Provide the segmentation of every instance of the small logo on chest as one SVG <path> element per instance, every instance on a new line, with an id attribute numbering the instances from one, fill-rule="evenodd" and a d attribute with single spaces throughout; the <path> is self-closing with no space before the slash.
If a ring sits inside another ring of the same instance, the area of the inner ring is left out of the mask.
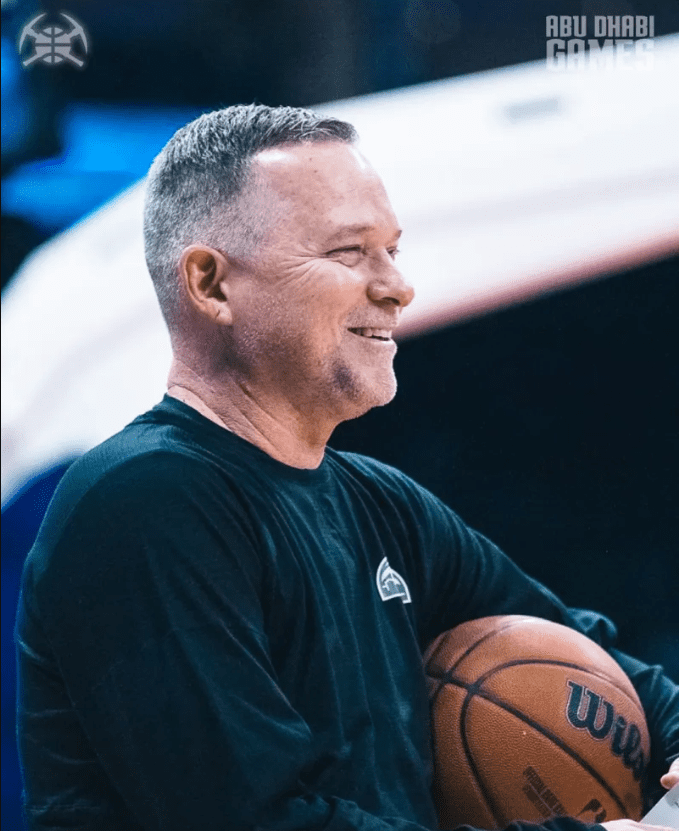
<path id="1" fill-rule="evenodd" d="M 376 583 L 380 596 L 383 601 L 387 601 L 397 597 L 401 598 L 404 604 L 411 602 L 410 592 L 406 583 L 400 574 L 399 574 L 391 568 L 386 557 L 380 563 L 377 570 L 376 579 Z"/>

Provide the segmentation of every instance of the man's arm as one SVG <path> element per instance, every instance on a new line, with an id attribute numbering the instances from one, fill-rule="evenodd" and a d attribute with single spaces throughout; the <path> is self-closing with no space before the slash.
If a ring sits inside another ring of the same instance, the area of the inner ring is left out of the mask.
<path id="1" fill-rule="evenodd" d="M 663 794 L 659 778 L 667 773 L 671 763 L 679 756 L 679 687 L 664 675 L 661 667 L 651 667 L 615 649 L 617 634 L 615 626 L 607 617 L 595 612 L 569 608 L 545 586 L 527 575 L 489 540 L 469 527 L 450 509 L 425 490 L 409 494 L 409 502 L 416 506 L 417 526 L 411 533 L 420 534 L 419 545 L 424 553 L 422 591 L 425 597 L 423 627 L 425 645 L 439 633 L 468 620 L 493 615 L 516 614 L 531 615 L 564 624 L 582 632 L 611 653 L 629 677 L 643 705 L 651 738 L 651 759 L 647 772 L 645 792 L 649 806 Z"/>
<path id="2" fill-rule="evenodd" d="M 679 687 L 664 675 L 661 666 L 649 666 L 615 649 L 610 649 L 611 653 L 630 678 L 643 705 L 651 738 L 651 757 L 645 778 L 647 808 L 654 804 L 664 795 L 664 790 L 679 782 Z"/>

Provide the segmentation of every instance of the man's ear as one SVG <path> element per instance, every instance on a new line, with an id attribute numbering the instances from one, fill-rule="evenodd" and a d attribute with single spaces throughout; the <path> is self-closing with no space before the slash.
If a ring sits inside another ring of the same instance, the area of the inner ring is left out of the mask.
<path id="1" fill-rule="evenodd" d="M 231 325 L 232 317 L 227 290 L 230 265 L 227 259 L 220 251 L 204 245 L 190 245 L 182 253 L 179 265 L 180 277 L 185 289 L 189 305 L 198 313 L 221 325 Z"/>

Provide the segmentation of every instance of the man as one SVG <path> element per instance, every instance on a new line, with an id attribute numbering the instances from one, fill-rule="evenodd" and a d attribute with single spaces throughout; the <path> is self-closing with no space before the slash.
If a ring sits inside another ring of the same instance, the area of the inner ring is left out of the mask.
<path id="1" fill-rule="evenodd" d="M 59 487 L 26 565 L 18 627 L 20 675 L 19 730 L 30 827 L 175 831 L 225 829 L 360 829 L 420 831 L 437 827 L 430 793 L 431 767 L 422 651 L 435 635 L 469 618 L 522 612 L 564 622 L 611 647 L 613 627 L 598 615 L 569 610 L 424 489 L 391 468 L 364 457 L 334 452 L 326 446 L 335 425 L 391 400 L 395 393 L 393 330 L 414 293 L 394 265 L 401 230 L 378 176 L 356 148 L 353 127 L 303 110 L 249 106 L 209 113 L 178 132 L 155 161 L 149 175 L 145 227 L 147 261 L 171 335 L 174 358 L 164 402 L 74 464 Z M 614 652 L 639 689 L 654 740 L 650 778 L 679 779 L 667 766 L 679 753 L 679 690 L 657 671 Z M 582 827 L 572 819 L 547 822 L 557 831 Z M 621 820 L 610 828 L 627 831 L 640 826 Z"/>

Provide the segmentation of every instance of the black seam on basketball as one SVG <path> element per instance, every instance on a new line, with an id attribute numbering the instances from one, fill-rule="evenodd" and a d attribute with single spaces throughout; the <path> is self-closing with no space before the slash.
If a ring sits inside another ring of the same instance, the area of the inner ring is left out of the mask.
<path id="1" fill-rule="evenodd" d="M 433 723 L 435 704 L 443 688 L 449 683 L 455 683 L 455 679 L 451 674 L 468 655 L 472 653 L 476 647 L 503 631 L 521 624 L 525 621 L 525 616 L 521 616 L 516 619 L 505 623 L 502 627 L 484 635 L 471 645 L 443 675 L 438 677 L 429 671 L 428 666 L 445 644 L 445 637 L 441 636 L 441 640 L 427 660 L 427 673 L 439 682 L 435 691 L 430 697 L 431 718 Z M 471 753 L 464 727 L 465 714 L 468 700 L 473 696 L 468 694 L 463 703 L 460 714 L 460 734 L 462 742 L 462 746 L 467 762 L 490 812 L 498 827 L 502 828 L 509 824 L 504 818 L 496 803 L 494 802 L 483 781 Z M 432 728 L 432 749 L 434 761 L 437 757 L 437 730 Z M 469 685 L 462 682 L 459 686 L 468 689 Z"/>
<path id="2" fill-rule="evenodd" d="M 527 618 L 526 616 L 517 616 L 517 620 L 508 621 L 502 626 L 489 632 L 482 636 L 470 646 L 467 649 L 447 671 L 454 669 L 480 645 L 496 635 L 506 631 L 508 629 L 524 623 Z M 434 657 L 445 644 L 446 638 L 441 635 L 441 640 L 432 654 L 428 659 L 427 664 L 429 664 Z M 437 676 L 432 673 L 432 678 Z"/>
<path id="3" fill-rule="evenodd" d="M 445 632 L 438 636 L 438 642 L 435 648 L 427 658 L 427 666 L 432 660 L 438 653 L 443 646 L 446 640 L 445 636 L 446 634 Z"/>
<path id="4" fill-rule="evenodd" d="M 503 664 L 495 666 L 490 670 L 478 679 L 476 683 L 481 683 L 488 677 L 496 672 L 509 667 L 527 665 L 532 664 L 562 666 L 578 670 L 604 681 L 621 693 L 636 706 L 640 704 L 630 697 L 624 690 L 617 686 L 614 680 L 592 667 L 584 667 L 573 662 L 560 660 L 551 658 L 542 659 L 536 658 L 518 659 L 508 661 Z"/>
<path id="5" fill-rule="evenodd" d="M 616 685 L 615 680 L 591 667 L 586 667 L 572 662 L 555 659 L 528 658 L 508 661 L 503 664 L 494 666 L 474 682 L 469 682 L 457 678 L 452 674 L 457 666 L 457 664 L 450 668 L 438 679 L 442 685 L 449 683 L 468 689 L 472 686 L 479 685 L 495 672 L 514 666 L 537 665 L 545 665 L 562 666 L 580 671 L 606 682 L 635 706 L 643 708 L 637 700 L 628 695 L 626 691 Z"/>
<path id="6" fill-rule="evenodd" d="M 456 665 L 448 669 L 440 679 L 441 687 L 447 683 L 453 684 L 468 690 L 474 687 L 478 687 L 489 677 L 496 672 L 514 666 L 537 664 L 546 664 L 558 666 L 562 666 L 592 674 L 605 680 L 605 677 L 597 675 L 586 668 L 572 662 L 560 661 L 552 659 L 541 659 L 532 658 L 528 659 L 516 659 L 494 667 L 481 676 L 475 682 L 468 682 L 462 679 L 455 677 L 454 672 Z"/>
<path id="7" fill-rule="evenodd" d="M 531 727 L 558 746 L 586 770 L 604 789 L 615 802 L 624 816 L 627 810 L 624 804 L 612 788 L 592 766 L 574 750 L 556 735 L 508 703 L 497 697 L 492 693 L 480 688 L 481 683 L 495 672 L 509 666 L 530 663 L 554 663 L 579 669 L 579 667 L 566 662 L 534 661 L 517 661 L 492 670 L 485 674 L 483 678 L 472 684 L 458 681 L 453 682 L 467 690 L 467 694 L 462 707 L 464 711 L 468 706 L 468 702 L 476 695 L 510 713 Z M 482 788 L 485 796 L 485 788 Z"/>
<path id="8" fill-rule="evenodd" d="M 532 664 L 548 664 L 552 666 L 566 667 L 577 670 L 605 682 L 621 695 L 624 695 L 628 702 L 638 708 L 645 717 L 643 705 L 615 683 L 615 680 L 597 670 L 593 667 L 584 667 L 571 661 L 560 661 L 553 658 L 518 658 L 495 666 L 475 681 L 474 685 L 481 684 L 492 674 L 508 667 L 525 666 Z M 441 678 L 441 683 L 454 684 L 458 682 L 450 675 L 451 669 Z M 468 689 L 472 685 L 468 682 L 463 681 L 456 685 Z"/>
<path id="9" fill-rule="evenodd" d="M 429 718 L 430 722 L 430 745 L 433 760 L 436 760 L 438 753 L 437 737 L 438 731 L 435 727 L 435 722 L 434 705 L 442 689 L 445 685 L 444 681 L 440 681 L 436 690 L 432 696 L 430 696 Z"/>
<path id="10" fill-rule="evenodd" d="M 430 708 L 433 708 L 440 693 L 443 688 L 447 683 L 444 679 L 440 679 L 437 687 L 435 691 L 429 696 Z"/>
<path id="11" fill-rule="evenodd" d="M 466 724 L 466 717 L 469 704 L 473 698 L 475 693 L 468 689 L 460 711 L 460 717 L 459 730 L 466 759 L 473 776 L 480 790 L 488 808 L 498 828 L 505 828 L 509 823 L 504 817 L 497 804 L 488 790 L 484 780 L 481 776 L 477 766 L 467 739 Z"/>

